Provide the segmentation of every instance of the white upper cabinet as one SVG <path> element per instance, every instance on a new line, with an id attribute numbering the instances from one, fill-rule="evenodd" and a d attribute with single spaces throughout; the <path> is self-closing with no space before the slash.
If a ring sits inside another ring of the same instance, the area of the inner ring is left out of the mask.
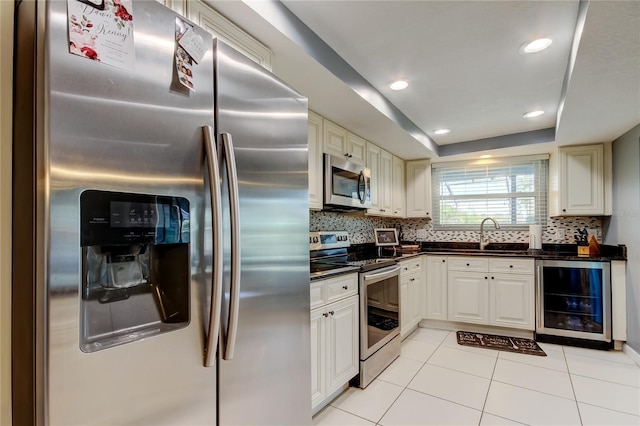
<path id="1" fill-rule="evenodd" d="M 371 185 L 370 187 L 372 207 L 367 209 L 367 213 L 373 215 L 380 215 L 380 197 L 379 193 L 380 183 L 380 174 L 381 148 L 374 144 L 367 141 L 366 151 L 366 166 L 371 170 Z"/>
<path id="2" fill-rule="evenodd" d="M 221 15 L 201 0 L 178 1 L 180 0 L 164 0 L 165 4 L 197 24 L 209 32 L 214 36 L 225 42 L 271 72 L 272 66 L 272 51 L 267 47 L 249 34 Z"/>
<path id="3" fill-rule="evenodd" d="M 406 202 L 407 206 L 406 218 L 431 218 L 431 169 L 429 160 L 406 161 L 407 198 Z"/>
<path id="4" fill-rule="evenodd" d="M 611 214 L 611 143 L 580 146 L 559 147 L 556 157 L 552 155 L 550 163 L 550 216 L 598 216 Z"/>
<path id="5" fill-rule="evenodd" d="M 324 153 L 330 154 L 342 158 L 344 158 L 352 162 L 362 165 L 366 165 L 366 141 L 358 136 L 351 133 L 337 124 L 325 119 L 324 122 L 324 138 L 323 149 Z"/>
<path id="6" fill-rule="evenodd" d="M 379 214 L 383 216 L 389 216 L 393 215 L 393 201 L 392 194 L 393 188 L 392 184 L 393 170 L 393 155 L 384 150 L 381 150 L 380 157 L 380 163 L 378 179 L 378 189 L 380 212 Z"/>
<path id="7" fill-rule="evenodd" d="M 402 218 L 406 217 L 406 195 L 405 172 L 405 161 L 398 157 L 393 156 L 392 163 L 392 216 Z"/>
<path id="8" fill-rule="evenodd" d="M 183 16 L 186 16 L 185 12 L 187 0 L 156 0 L 159 2 L 163 4 L 174 11 L 175 12 Z"/>
<path id="9" fill-rule="evenodd" d="M 349 160 L 362 165 L 366 165 L 366 151 L 367 141 L 364 139 L 352 133 L 348 132 L 347 137 L 347 149 L 349 153 Z"/>
<path id="10" fill-rule="evenodd" d="M 309 110 L 308 117 L 308 155 L 309 159 L 308 168 L 309 192 L 309 208 L 313 210 L 321 210 L 323 206 L 323 158 L 322 154 L 323 120 L 321 116 Z"/>

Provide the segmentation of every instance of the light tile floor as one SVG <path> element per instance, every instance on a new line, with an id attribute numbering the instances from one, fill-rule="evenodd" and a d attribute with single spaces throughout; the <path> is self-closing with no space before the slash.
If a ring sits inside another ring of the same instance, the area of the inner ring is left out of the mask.
<path id="1" fill-rule="evenodd" d="M 364 390 L 350 388 L 313 417 L 313 424 L 320 426 L 375 425 L 577 425 L 640 425 L 640 368 L 624 353 L 617 351 L 601 351 L 539 343 L 548 356 L 542 357 L 461 346 L 457 344 L 455 332 L 420 328 L 403 342 L 401 356 Z"/>

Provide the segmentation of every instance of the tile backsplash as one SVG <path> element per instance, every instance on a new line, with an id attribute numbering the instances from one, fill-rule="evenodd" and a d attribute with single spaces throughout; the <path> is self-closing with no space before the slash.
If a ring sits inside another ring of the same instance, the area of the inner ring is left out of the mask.
<path id="1" fill-rule="evenodd" d="M 373 232 L 374 228 L 396 228 L 401 230 L 401 239 L 405 241 L 428 241 L 441 242 L 445 241 L 466 242 L 474 242 L 479 241 L 479 229 L 475 231 L 442 231 L 434 230 L 431 221 L 427 219 L 407 219 L 385 218 L 365 216 L 361 213 L 338 213 L 319 211 L 310 211 L 310 231 L 327 230 L 348 230 L 352 243 L 357 244 L 374 242 Z M 543 227 L 542 243 L 575 243 L 573 236 L 579 228 L 595 229 L 598 242 L 602 242 L 602 223 L 599 217 L 557 217 L 548 219 L 547 225 Z M 514 231 L 493 230 L 493 225 L 487 222 L 485 230 L 492 241 L 499 242 L 528 243 L 529 234 L 528 230 Z M 418 230 L 426 230 L 426 238 L 418 239 Z M 557 229 L 564 230 L 564 238 L 557 238 Z"/>

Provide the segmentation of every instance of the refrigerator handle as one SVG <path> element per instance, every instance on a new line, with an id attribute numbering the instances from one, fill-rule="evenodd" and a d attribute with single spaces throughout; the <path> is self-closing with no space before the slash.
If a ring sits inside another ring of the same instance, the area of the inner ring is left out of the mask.
<path id="1" fill-rule="evenodd" d="M 238 321 L 241 275 L 240 277 L 241 265 L 241 259 L 239 211 L 238 179 L 232 137 L 230 133 L 221 133 L 224 156 L 226 163 L 227 177 L 229 189 L 231 241 L 231 276 L 229 318 L 226 347 L 223 356 L 224 361 L 233 359 L 235 347 Z"/>
<path id="2" fill-rule="evenodd" d="M 212 232 L 213 254 L 211 300 L 208 330 L 204 353 L 204 367 L 211 367 L 215 365 L 216 348 L 219 337 L 221 314 L 222 292 L 223 264 L 222 248 L 223 246 L 222 223 L 221 191 L 219 182 L 220 172 L 213 130 L 211 126 L 202 126 L 203 131 L 206 157 L 208 169 L 209 186 L 211 203 L 212 221 Z"/>

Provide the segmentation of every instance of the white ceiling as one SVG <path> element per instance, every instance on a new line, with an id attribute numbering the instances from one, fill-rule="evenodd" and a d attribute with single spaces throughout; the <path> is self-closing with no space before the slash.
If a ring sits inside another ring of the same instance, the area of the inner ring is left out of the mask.
<path id="1" fill-rule="evenodd" d="M 261 11 L 265 2 L 234 2 L 209 0 L 214 8 L 272 49 L 274 53 L 273 72 L 308 97 L 312 109 L 405 159 L 437 157 L 432 141 L 441 146 L 556 127 L 555 142 L 497 150 L 498 154 L 548 151 L 552 146 L 613 140 L 640 122 L 640 1 L 590 1 L 585 19 L 580 19 L 579 1 L 311 1 L 287 0 L 281 2 L 327 45 L 319 45 L 284 22 Z M 519 52 L 525 42 L 542 36 L 553 38 L 553 44 L 544 52 L 528 55 Z M 396 78 L 408 79 L 410 86 L 406 91 L 392 92 L 387 85 Z M 352 79 L 350 71 L 329 55 L 332 49 L 365 80 Z M 479 141 L 458 146 L 458 152 L 475 151 L 492 145 Z M 546 110 L 542 117 L 526 120 L 521 114 L 536 109 Z M 448 135 L 434 135 L 433 130 L 446 126 L 454 130 Z M 517 145 L 516 138 L 505 136 L 500 146 Z M 575 61 L 570 60 L 574 37 L 576 41 Z"/>

